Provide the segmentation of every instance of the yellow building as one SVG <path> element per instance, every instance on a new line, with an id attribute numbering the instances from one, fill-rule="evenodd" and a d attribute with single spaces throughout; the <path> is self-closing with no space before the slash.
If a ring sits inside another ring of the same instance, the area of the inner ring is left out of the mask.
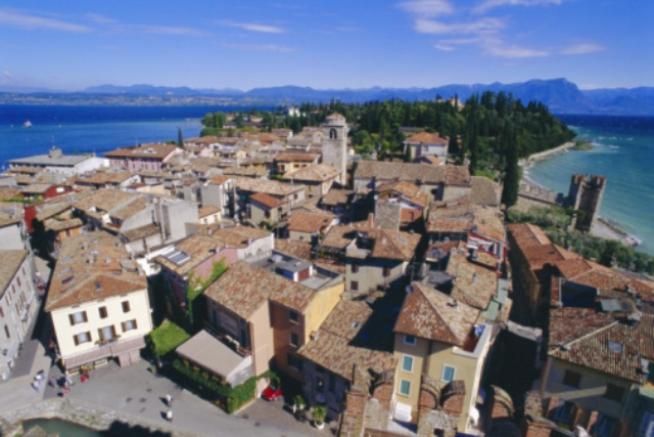
<path id="1" fill-rule="evenodd" d="M 493 326 L 481 322 L 480 311 L 422 283 L 412 283 L 412 290 L 406 297 L 395 326 L 395 355 L 398 362 L 395 375 L 395 382 L 393 415 L 396 421 L 418 423 L 435 410 L 441 410 L 448 418 L 448 429 L 434 429 L 440 431 L 450 431 L 454 429 L 460 432 L 471 433 L 478 427 L 479 414 L 475 405 L 484 363 L 492 342 Z"/>
<path id="2" fill-rule="evenodd" d="M 96 232 L 72 237 L 63 242 L 51 280 L 45 310 L 50 313 L 62 363 L 67 372 L 75 372 L 82 366 L 93 366 L 102 364 L 115 358 L 121 366 L 132 364 L 140 359 L 140 350 L 145 346 L 144 337 L 152 330 L 152 325 L 146 279 L 140 274 L 119 240 L 105 233 Z"/>
<path id="3" fill-rule="evenodd" d="M 208 310 L 208 329 L 218 337 L 233 345 L 242 353 L 244 359 L 252 356 L 254 374 L 258 375 L 267 370 L 273 361 L 278 369 L 297 379 L 303 378 L 296 353 L 301 346 L 308 342 L 311 334 L 317 330 L 340 300 L 344 290 L 344 281 L 342 275 L 318 267 L 307 261 L 292 257 L 275 251 L 272 256 L 253 263 L 238 261 L 205 291 Z"/>

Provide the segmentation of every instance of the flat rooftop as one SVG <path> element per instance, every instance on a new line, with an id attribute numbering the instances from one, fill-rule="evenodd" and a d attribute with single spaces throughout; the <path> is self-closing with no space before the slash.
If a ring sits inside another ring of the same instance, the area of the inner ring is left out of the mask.
<path id="1" fill-rule="evenodd" d="M 322 268 L 315 265 L 309 261 L 289 256 L 280 252 L 273 251 L 272 255 L 256 261 L 252 264 L 258 267 L 263 268 L 284 277 L 283 271 L 295 273 L 301 272 L 309 270 L 310 274 L 307 278 L 296 281 L 300 284 L 314 290 L 318 290 L 330 285 L 330 283 L 342 275 Z"/>

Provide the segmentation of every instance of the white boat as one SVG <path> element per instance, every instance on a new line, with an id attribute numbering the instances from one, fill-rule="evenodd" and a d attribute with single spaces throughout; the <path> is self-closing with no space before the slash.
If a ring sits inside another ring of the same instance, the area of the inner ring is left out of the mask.
<path id="1" fill-rule="evenodd" d="M 31 128 L 32 126 L 32 124 L 30 120 L 26 120 L 23 124 L 23 127 L 26 128 Z"/>

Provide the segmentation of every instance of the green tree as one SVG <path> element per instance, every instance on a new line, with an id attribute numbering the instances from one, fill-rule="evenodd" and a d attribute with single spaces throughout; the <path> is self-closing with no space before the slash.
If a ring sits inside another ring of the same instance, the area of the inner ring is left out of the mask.
<path id="1" fill-rule="evenodd" d="M 519 189 L 519 184 L 521 175 L 520 172 L 518 152 L 518 147 L 514 131 L 510 130 L 505 136 L 507 151 L 507 157 L 503 183 L 502 198 L 502 203 L 509 207 L 513 206 L 517 201 Z"/>
<path id="2" fill-rule="evenodd" d="M 181 128 L 178 128 L 177 143 L 177 147 L 184 149 L 184 145 L 183 134 Z"/>

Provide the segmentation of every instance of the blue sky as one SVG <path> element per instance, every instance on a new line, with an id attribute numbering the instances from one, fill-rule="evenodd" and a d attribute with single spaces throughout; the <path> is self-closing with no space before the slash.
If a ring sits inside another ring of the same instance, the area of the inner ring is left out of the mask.
<path id="1" fill-rule="evenodd" d="M 61 89 L 76 89 L 103 83 L 121 84 L 148 83 L 160 85 L 246 89 L 254 87 L 293 84 L 322 88 L 386 86 L 397 87 L 423 87 L 454 83 L 514 82 L 535 78 L 565 77 L 585 88 L 654 85 L 654 0 L 289 0 L 255 1 L 189 0 L 185 1 L 117 0 L 5 0 L 0 3 L 0 87 L 47 87 Z"/>

